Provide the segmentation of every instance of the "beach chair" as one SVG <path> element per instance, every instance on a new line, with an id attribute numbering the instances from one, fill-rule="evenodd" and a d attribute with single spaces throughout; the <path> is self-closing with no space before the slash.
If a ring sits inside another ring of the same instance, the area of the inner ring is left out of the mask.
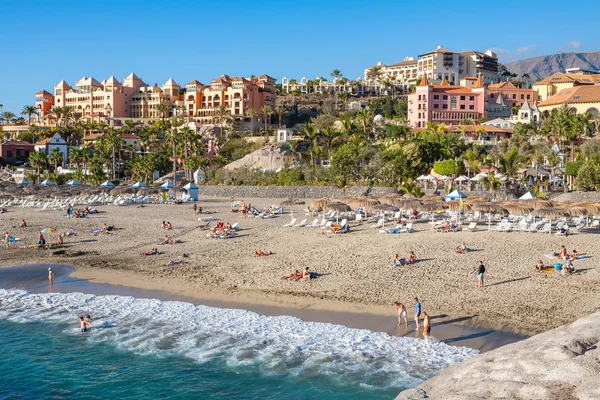
<path id="1" fill-rule="evenodd" d="M 505 221 L 501 221 L 496 225 L 492 226 L 492 230 L 497 231 L 502 231 L 504 229 L 504 225 L 507 223 Z"/>
<path id="2" fill-rule="evenodd" d="M 506 223 L 499 227 L 498 230 L 500 232 L 509 232 L 512 228 L 513 224 L 510 222 L 506 222 Z"/>
<path id="3" fill-rule="evenodd" d="M 528 227 L 528 224 L 526 220 L 525 219 L 521 219 L 517 225 L 513 228 L 513 230 L 522 232 L 523 231 Z"/>
<path id="4" fill-rule="evenodd" d="M 542 228 L 538 229 L 537 232 L 542 233 L 550 233 L 551 229 L 551 224 L 549 223 L 545 223 Z"/>
<path id="5" fill-rule="evenodd" d="M 536 222 L 529 224 L 529 227 L 524 230 L 526 232 L 531 232 L 536 233 L 539 228 L 541 224 L 542 223 Z"/>
<path id="6" fill-rule="evenodd" d="M 303 219 L 300 223 L 293 225 L 295 227 L 303 227 L 307 225 L 307 219 Z"/>
<path id="7" fill-rule="evenodd" d="M 406 233 L 414 232 L 413 227 L 413 223 L 407 223 L 406 227 L 401 231 L 404 232 L 408 232 Z"/>
<path id="8" fill-rule="evenodd" d="M 362 214 L 355 214 L 355 221 L 360 222 L 364 221 L 363 220 L 363 218 Z"/>
<path id="9" fill-rule="evenodd" d="M 325 229 L 330 229 L 333 223 L 333 221 L 327 221 L 326 226 L 325 224 Z"/>
<path id="10" fill-rule="evenodd" d="M 559 230 L 564 227 L 566 222 L 561 220 L 562 221 L 558 221 L 556 225 L 556 229 Z"/>
<path id="11" fill-rule="evenodd" d="M 384 218 L 380 218 L 374 226 L 372 226 L 372 228 L 376 228 L 378 229 L 383 227 L 384 226 L 384 222 L 385 222 Z"/>
<path id="12" fill-rule="evenodd" d="M 239 228 L 239 223 L 235 223 L 233 224 L 232 224 L 231 228 L 233 231 L 237 231 Z"/>
<path id="13" fill-rule="evenodd" d="M 475 222 L 471 222 L 467 227 L 462 230 L 472 232 L 477 230 L 477 223 Z"/>
<path id="14" fill-rule="evenodd" d="M 312 223 L 313 224 L 309 225 L 310 227 L 315 228 L 319 226 L 319 218 L 315 218 Z"/>
<path id="15" fill-rule="evenodd" d="M 326 225 L 328 221 L 327 220 L 324 216 L 319 227 L 321 228 L 325 228 Z"/>
<path id="16" fill-rule="evenodd" d="M 396 220 L 400 219 L 402 214 L 401 215 L 401 211 L 396 211 L 393 217 Z"/>
<path id="17" fill-rule="evenodd" d="M 592 228 L 596 229 L 600 227 L 600 220 L 596 220 L 598 219 L 594 220 L 593 220 L 590 226 L 590 228 Z"/>
<path id="18" fill-rule="evenodd" d="M 569 234 L 574 233 L 580 233 L 580 231 L 584 226 L 584 224 L 583 223 L 579 223 L 574 227 L 569 227 Z"/>
<path id="19" fill-rule="evenodd" d="M 298 219 L 294 218 L 288 223 L 283 225 L 283 227 L 291 227 L 295 225 L 297 220 Z"/>
<path id="20" fill-rule="evenodd" d="M 346 219 L 342 219 L 340 223 L 340 225 L 342 228 L 347 225 L 348 225 L 348 220 Z"/>

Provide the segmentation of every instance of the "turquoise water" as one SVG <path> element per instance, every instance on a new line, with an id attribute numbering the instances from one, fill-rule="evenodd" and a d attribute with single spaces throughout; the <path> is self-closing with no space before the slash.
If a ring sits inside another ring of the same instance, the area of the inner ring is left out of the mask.
<path id="1" fill-rule="evenodd" d="M 293 317 L 268 317 L 242 310 L 221 309 L 184 303 L 118 296 L 98 296 L 75 293 L 31 294 L 20 290 L 0 290 L 0 398 L 51 398 L 188 399 L 193 398 L 230 399 L 392 399 L 403 389 L 414 386 L 448 366 L 476 354 L 474 350 L 411 338 L 403 338 L 330 324 L 305 322 Z M 89 313 L 94 317 L 94 329 L 82 334 L 78 329 L 78 316 Z"/>

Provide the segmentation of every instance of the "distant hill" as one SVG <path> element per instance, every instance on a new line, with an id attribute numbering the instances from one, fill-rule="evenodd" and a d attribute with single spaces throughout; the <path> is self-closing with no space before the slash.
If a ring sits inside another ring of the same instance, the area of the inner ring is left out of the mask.
<path id="1" fill-rule="evenodd" d="M 566 68 L 574 68 L 578 67 L 596 71 L 600 71 L 600 52 L 592 52 L 578 53 L 573 52 L 569 53 L 564 53 L 541 56 L 523 60 L 516 61 L 505 64 L 508 71 L 518 74 L 519 80 L 524 73 L 528 73 L 532 82 L 537 78 L 544 78 L 556 72 L 564 72 Z"/>

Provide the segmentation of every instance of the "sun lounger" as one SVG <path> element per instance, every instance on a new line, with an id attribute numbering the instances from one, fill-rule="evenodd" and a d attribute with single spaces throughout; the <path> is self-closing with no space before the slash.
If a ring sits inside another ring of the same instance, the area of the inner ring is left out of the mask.
<path id="1" fill-rule="evenodd" d="M 550 233 L 551 231 L 551 224 L 549 223 L 545 223 L 543 227 L 537 230 L 537 232 L 542 233 Z"/>
<path id="2" fill-rule="evenodd" d="M 498 228 L 498 231 L 501 232 L 509 232 L 512 228 L 513 224 L 509 222 L 508 222 Z"/>
<path id="3" fill-rule="evenodd" d="M 462 230 L 472 232 L 477 230 L 477 223 L 475 222 L 471 222 L 467 227 Z"/>
<path id="4" fill-rule="evenodd" d="M 307 219 L 303 219 L 301 222 L 295 225 L 292 226 L 296 227 L 303 227 L 307 225 Z"/>
<path id="5" fill-rule="evenodd" d="M 233 231 L 237 231 L 239 228 L 239 223 L 234 223 L 231 227 L 231 228 Z"/>
<path id="6" fill-rule="evenodd" d="M 583 223 L 579 223 L 574 227 L 569 227 L 569 233 L 579 233 L 581 228 L 585 227 Z"/>
<path id="7" fill-rule="evenodd" d="M 315 228 L 319 226 L 319 218 L 315 218 L 312 223 L 313 224 L 309 225 L 310 227 Z"/>
<path id="8" fill-rule="evenodd" d="M 296 222 L 296 218 L 294 218 L 288 223 L 283 225 L 283 227 L 290 227 L 294 226 Z"/>
<path id="9" fill-rule="evenodd" d="M 531 232 L 536 233 L 539 228 L 541 224 L 542 223 L 537 222 L 533 222 L 535 223 L 530 224 L 530 226 L 523 231 L 527 232 Z"/>
<path id="10" fill-rule="evenodd" d="M 326 225 L 325 226 L 326 229 L 328 229 L 332 226 L 333 222 L 334 221 L 327 221 Z"/>
<path id="11" fill-rule="evenodd" d="M 406 227 L 403 230 L 403 232 L 405 232 L 409 233 L 414 231 L 413 228 L 413 223 L 407 223 Z"/>
<path id="12" fill-rule="evenodd" d="M 374 228 L 382 228 L 384 226 L 384 222 L 385 222 L 384 218 L 380 218 L 374 226 L 371 227 Z"/>

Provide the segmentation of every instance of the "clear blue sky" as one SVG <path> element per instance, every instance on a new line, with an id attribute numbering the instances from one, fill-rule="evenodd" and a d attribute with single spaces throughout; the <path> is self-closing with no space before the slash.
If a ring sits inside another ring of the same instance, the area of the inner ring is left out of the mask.
<path id="1" fill-rule="evenodd" d="M 539 2 L 506 0 L 502 2 L 472 1 L 449 2 L 433 0 L 428 2 L 331 0 L 283 1 L 167 1 L 35 1 L 7 0 L 2 2 L 0 33 L 2 48 L 0 59 L 0 101 L 5 111 L 20 112 L 24 104 L 33 104 L 35 92 L 44 89 L 51 91 L 62 78 L 72 85 L 83 76 L 92 76 L 100 81 L 114 75 L 120 80 L 133 71 L 149 84 L 162 84 L 171 76 L 181 85 L 193 79 L 206 83 L 222 74 L 250 76 L 266 73 L 278 79 L 284 76 L 292 78 L 327 76 L 336 68 L 351 80 L 363 75 L 363 69 L 380 61 L 391 63 L 431 50 L 438 45 L 457 51 L 494 49 L 503 62 L 562 51 L 598 51 L 600 2 L 584 0 L 571 7 L 554 0 Z"/>

